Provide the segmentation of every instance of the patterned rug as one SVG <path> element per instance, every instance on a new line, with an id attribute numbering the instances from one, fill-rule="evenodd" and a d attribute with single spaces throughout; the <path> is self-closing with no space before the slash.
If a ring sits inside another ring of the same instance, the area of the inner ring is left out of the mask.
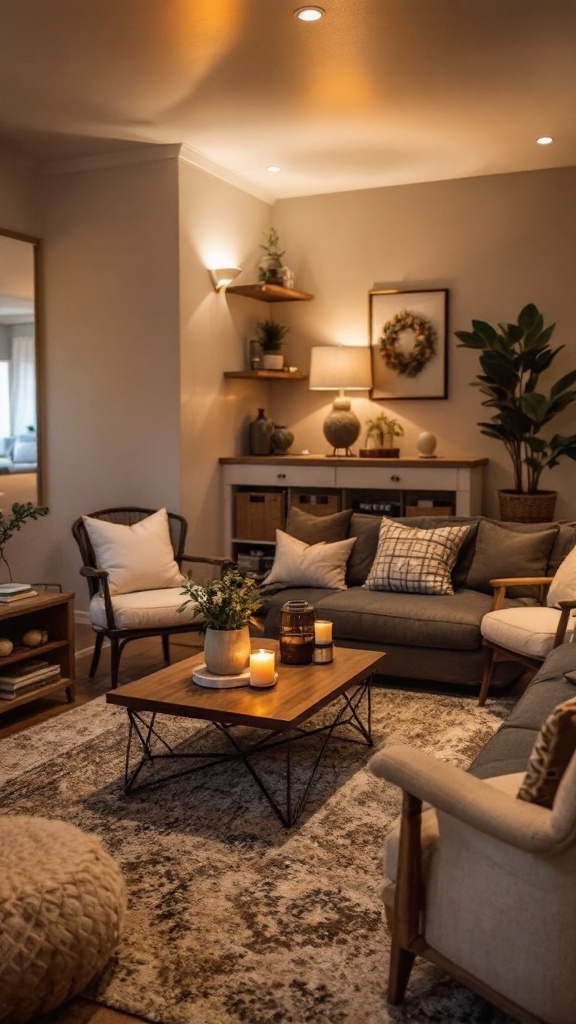
<path id="1" fill-rule="evenodd" d="M 290 831 L 283 828 L 244 768 L 233 762 L 126 797 L 122 788 L 127 727 L 126 712 L 99 699 L 0 742 L 1 811 L 62 818 L 99 835 L 123 867 L 129 890 L 129 911 L 123 938 L 113 960 L 87 994 L 97 1003 L 165 1024 L 382 1024 L 389 1022 L 437 1022 L 441 1024 L 505 1024 L 509 1019 L 431 966 L 418 961 L 412 975 L 407 1003 L 401 1008 L 388 1007 L 385 999 L 389 942 L 378 893 L 383 839 L 400 806 L 399 791 L 375 778 L 365 766 L 371 753 L 367 747 L 333 740 L 300 821 Z M 512 700 L 498 697 L 479 709 L 473 697 L 429 695 L 376 687 L 373 693 L 373 733 L 376 749 L 388 742 L 407 742 L 464 768 L 510 711 Z M 204 746 L 217 734 L 210 725 L 163 719 L 175 745 L 201 733 Z"/>

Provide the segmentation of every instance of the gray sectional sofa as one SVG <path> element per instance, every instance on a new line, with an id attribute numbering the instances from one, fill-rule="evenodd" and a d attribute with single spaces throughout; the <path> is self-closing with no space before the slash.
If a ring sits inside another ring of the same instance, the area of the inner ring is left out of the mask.
<path id="1" fill-rule="evenodd" d="M 319 518 L 291 508 L 285 532 L 309 544 L 356 537 L 346 569 L 346 589 L 305 586 L 264 585 L 264 636 L 277 638 L 280 608 L 288 600 L 306 600 L 314 606 L 317 617 L 332 620 L 335 643 L 345 646 L 372 648 L 386 652 L 383 674 L 397 678 L 460 685 L 479 686 L 485 659 L 480 630 L 481 618 L 491 609 L 493 590 L 489 582 L 494 577 L 552 575 L 576 541 L 576 523 L 516 524 L 499 522 L 483 517 L 438 517 L 393 520 L 414 528 L 429 529 L 467 523 L 470 527 L 452 572 L 453 594 L 399 593 L 366 589 L 365 582 L 377 550 L 381 518 L 349 511 Z M 493 681 L 501 686 L 511 681 L 521 670 L 510 663 L 500 665 Z M 534 588 L 510 590 L 509 605 L 535 600 Z"/>

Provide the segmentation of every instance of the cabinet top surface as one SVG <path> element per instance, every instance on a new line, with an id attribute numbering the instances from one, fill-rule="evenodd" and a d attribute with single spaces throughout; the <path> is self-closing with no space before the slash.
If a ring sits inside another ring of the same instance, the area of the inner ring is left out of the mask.
<path id="1" fill-rule="evenodd" d="M 472 468 L 488 464 L 488 458 L 452 457 L 442 457 L 384 458 L 336 457 L 317 454 L 310 455 L 266 456 L 261 457 L 251 456 L 221 457 L 218 462 L 223 465 L 229 465 L 280 466 L 284 465 L 301 466 L 330 466 L 350 468 L 447 468 Z"/>
<path id="2" fill-rule="evenodd" d="M 72 593 L 48 592 L 44 593 L 40 592 L 37 596 L 26 598 L 5 603 L 0 603 L 0 617 L 10 615 L 10 616 L 30 613 L 66 603 L 72 600 L 76 596 Z"/>

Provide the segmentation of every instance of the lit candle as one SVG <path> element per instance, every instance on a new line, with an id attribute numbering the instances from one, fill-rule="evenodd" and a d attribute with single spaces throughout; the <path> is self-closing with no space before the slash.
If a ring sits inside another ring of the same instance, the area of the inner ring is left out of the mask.
<path id="1" fill-rule="evenodd" d="M 315 643 L 319 644 L 332 643 L 332 635 L 333 623 L 328 620 L 316 620 L 314 624 Z"/>
<path id="2" fill-rule="evenodd" d="M 250 685 L 255 686 L 268 686 L 274 683 L 275 675 L 275 655 L 274 651 L 261 649 L 250 654 Z"/>

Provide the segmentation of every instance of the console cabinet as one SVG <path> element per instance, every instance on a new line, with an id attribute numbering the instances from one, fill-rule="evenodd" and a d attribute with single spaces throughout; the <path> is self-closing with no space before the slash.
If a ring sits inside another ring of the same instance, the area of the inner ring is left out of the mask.
<path id="1" fill-rule="evenodd" d="M 247 566 L 259 570 L 266 569 L 274 553 L 275 528 L 284 529 L 288 508 L 294 504 L 314 514 L 328 514 L 346 508 L 369 514 L 394 516 L 413 515 L 476 515 L 481 513 L 483 469 L 488 459 L 365 459 L 312 456 L 275 456 L 269 457 L 235 457 L 219 459 L 222 469 L 224 524 L 224 550 L 235 559 L 241 558 Z"/>
<path id="2" fill-rule="evenodd" d="M 69 702 L 75 700 L 75 688 L 74 627 L 73 610 L 74 594 L 68 593 L 46 593 L 0 605 L 0 636 L 10 639 L 15 647 L 9 656 L 0 658 L 0 672 L 33 659 L 41 659 L 60 666 L 61 676 L 58 680 L 39 687 L 11 700 L 0 700 L 0 714 L 64 688 Z M 23 646 L 21 637 L 30 629 L 39 630 L 48 634 L 48 642 L 32 648 Z"/>

